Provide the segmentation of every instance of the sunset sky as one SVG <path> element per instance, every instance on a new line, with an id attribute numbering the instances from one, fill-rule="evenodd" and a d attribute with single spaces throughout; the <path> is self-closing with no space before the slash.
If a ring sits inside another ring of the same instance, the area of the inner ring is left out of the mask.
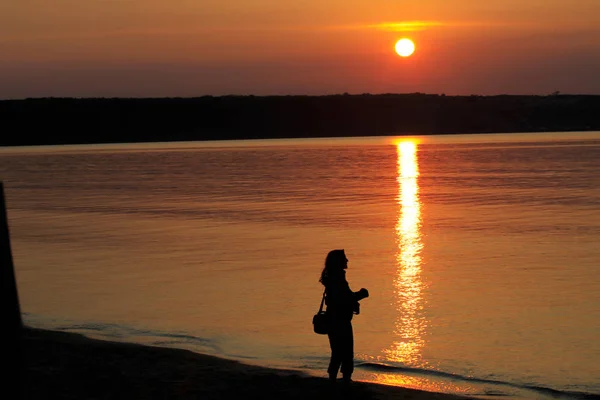
<path id="1" fill-rule="evenodd" d="M 272 0 L 19 0 L 0 2 L 0 99 L 57 96 L 92 97 L 146 97 L 256 94 L 408 93 L 412 92 L 458 94 L 547 94 L 557 91 L 576 94 L 600 94 L 600 0 L 308 0 L 292 2 Z M 413 56 L 401 59 L 394 51 L 394 42 L 403 37 L 412 38 L 417 48 Z"/>

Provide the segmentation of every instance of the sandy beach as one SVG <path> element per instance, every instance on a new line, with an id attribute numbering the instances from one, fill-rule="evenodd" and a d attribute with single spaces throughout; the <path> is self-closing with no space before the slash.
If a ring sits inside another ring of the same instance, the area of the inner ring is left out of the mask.
<path id="1" fill-rule="evenodd" d="M 348 389 L 339 382 L 333 386 L 327 379 L 308 376 L 299 372 L 245 365 L 238 362 L 195 353 L 185 350 L 90 339 L 80 334 L 25 328 L 23 338 L 23 353 L 24 371 L 22 375 L 22 397 L 29 399 L 55 398 L 66 399 L 222 399 L 232 398 L 253 399 L 329 399 L 334 398 L 373 399 L 457 400 L 465 397 L 353 381 Z"/>

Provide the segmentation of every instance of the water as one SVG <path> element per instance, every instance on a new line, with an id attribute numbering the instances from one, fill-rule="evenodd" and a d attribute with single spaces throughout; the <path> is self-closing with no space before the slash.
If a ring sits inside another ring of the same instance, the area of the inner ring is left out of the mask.
<path id="1" fill-rule="evenodd" d="M 524 398 L 576 397 L 580 394 L 600 395 L 600 132 L 435 136 L 410 138 L 362 138 L 36 147 L 0 150 L 0 178 L 4 181 L 20 299 L 25 322 L 31 326 L 83 333 L 92 337 L 182 348 L 261 365 L 298 369 L 324 377 L 329 354 L 327 338 L 313 333 L 310 321 L 319 306 L 322 289 L 317 281 L 327 251 L 344 247 L 350 261 L 348 278 L 354 291 L 366 286 L 370 293 L 355 320 L 356 379 L 482 397 L 499 395 Z"/>

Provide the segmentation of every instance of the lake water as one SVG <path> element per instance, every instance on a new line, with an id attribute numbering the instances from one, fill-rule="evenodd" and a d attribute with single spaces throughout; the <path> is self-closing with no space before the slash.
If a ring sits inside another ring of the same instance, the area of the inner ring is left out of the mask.
<path id="1" fill-rule="evenodd" d="M 444 392 L 536 398 L 600 393 L 600 132 L 435 136 L 407 138 L 362 138 L 32 147 L 0 149 L 0 177 L 4 182 L 21 307 L 26 325 L 84 333 L 91 337 L 176 347 L 267 366 L 297 369 L 324 377 L 330 351 L 326 337 L 312 333 L 311 320 L 323 295 L 318 279 L 327 251 L 343 247 L 349 259 L 348 279 L 353 289 L 368 288 L 372 296 L 362 301 L 361 314 L 354 318 L 356 379 Z"/>

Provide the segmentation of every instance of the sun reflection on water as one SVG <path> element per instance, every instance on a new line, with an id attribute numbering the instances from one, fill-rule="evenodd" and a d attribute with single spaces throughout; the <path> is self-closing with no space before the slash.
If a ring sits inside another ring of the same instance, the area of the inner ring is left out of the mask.
<path id="1" fill-rule="evenodd" d="M 383 350 L 390 361 L 398 362 L 412 366 L 423 366 L 421 351 L 424 344 L 423 336 L 427 322 L 420 312 L 423 308 L 421 270 L 421 251 L 423 246 L 421 236 L 421 208 L 419 199 L 417 145 L 414 141 L 402 141 L 397 144 L 397 172 L 399 213 L 396 226 L 397 252 L 397 271 L 394 281 L 394 287 L 396 298 L 397 318 L 395 322 L 394 332 L 396 339 L 390 348 Z"/>
<path id="2" fill-rule="evenodd" d="M 475 389 L 471 387 L 463 385 L 459 385 L 452 382 L 439 380 L 434 380 L 424 377 L 394 374 L 377 373 L 374 377 L 367 377 L 367 381 L 385 385 L 402 387 L 440 393 L 450 393 L 460 395 L 472 395 L 476 393 Z"/>

